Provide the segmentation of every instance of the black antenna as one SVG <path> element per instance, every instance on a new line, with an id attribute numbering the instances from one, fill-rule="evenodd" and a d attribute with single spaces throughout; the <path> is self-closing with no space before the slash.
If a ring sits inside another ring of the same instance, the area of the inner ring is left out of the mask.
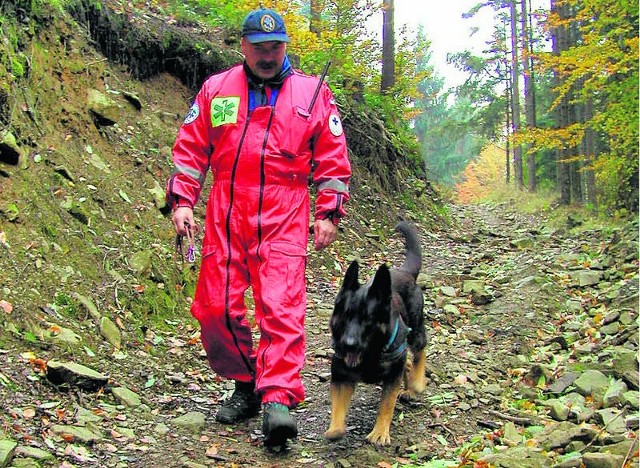
<path id="1" fill-rule="evenodd" d="M 309 106 L 307 113 L 311 114 L 312 108 L 313 108 L 323 82 L 327 74 L 329 67 L 331 63 L 330 59 L 326 64 L 324 68 L 323 72 L 319 80 L 318 85 L 315 91 L 312 99 Z"/>

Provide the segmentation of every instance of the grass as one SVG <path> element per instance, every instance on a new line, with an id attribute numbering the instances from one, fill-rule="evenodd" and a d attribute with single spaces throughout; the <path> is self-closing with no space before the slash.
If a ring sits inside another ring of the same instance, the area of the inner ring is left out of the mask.
<path id="1" fill-rule="evenodd" d="M 513 185 L 504 185 L 499 187 L 486 197 L 478 201 L 478 203 L 506 203 L 522 213 L 531 214 L 542 214 L 548 217 L 549 226 L 557 228 L 566 227 L 570 217 L 580 224 L 574 229 L 578 231 L 594 229 L 613 230 L 630 221 L 637 220 L 637 214 L 631 217 L 624 210 L 611 213 L 585 206 L 574 205 L 566 206 L 558 204 L 558 193 L 550 190 L 543 190 L 533 193 L 526 190 L 519 191 L 515 189 Z"/>

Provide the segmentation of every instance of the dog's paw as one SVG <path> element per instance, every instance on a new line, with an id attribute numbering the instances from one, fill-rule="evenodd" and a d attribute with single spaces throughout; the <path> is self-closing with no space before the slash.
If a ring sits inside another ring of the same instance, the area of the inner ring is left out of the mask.
<path id="1" fill-rule="evenodd" d="M 391 441 L 390 437 L 389 430 L 377 430 L 375 427 L 374 430 L 369 433 L 366 438 L 368 442 L 374 445 L 380 446 L 384 446 L 389 445 Z"/>
<path id="2" fill-rule="evenodd" d="M 409 403 L 414 404 L 418 403 L 419 398 L 420 396 L 418 392 L 411 390 L 404 390 L 399 394 L 398 399 L 404 403 Z"/>
<path id="3" fill-rule="evenodd" d="M 414 402 L 419 400 L 426 387 L 426 383 L 424 378 L 416 378 L 412 376 L 412 378 L 408 379 L 405 383 L 406 388 L 399 394 L 399 398 L 404 402 Z"/>
<path id="4" fill-rule="evenodd" d="M 325 439 L 332 441 L 337 440 L 343 438 L 346 434 L 346 428 L 332 428 L 330 427 L 323 435 Z"/>

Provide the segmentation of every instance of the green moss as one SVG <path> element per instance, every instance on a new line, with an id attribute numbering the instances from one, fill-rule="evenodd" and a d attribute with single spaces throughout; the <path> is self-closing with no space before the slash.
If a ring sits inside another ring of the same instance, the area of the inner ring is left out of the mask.
<path id="1" fill-rule="evenodd" d="M 46 237 L 50 239 L 56 239 L 58 235 L 58 231 L 56 227 L 54 225 L 44 224 L 41 226 L 41 230 Z"/>
<path id="2" fill-rule="evenodd" d="M 14 77 L 18 78 L 22 78 L 25 74 L 25 70 L 24 66 L 20 60 L 18 59 L 20 58 L 15 56 L 11 58 L 11 70 Z"/>
<path id="3" fill-rule="evenodd" d="M 75 317 L 77 313 L 76 305 L 70 295 L 64 292 L 57 292 L 54 299 L 54 305 L 56 306 L 56 310 L 62 315 L 69 317 Z"/>

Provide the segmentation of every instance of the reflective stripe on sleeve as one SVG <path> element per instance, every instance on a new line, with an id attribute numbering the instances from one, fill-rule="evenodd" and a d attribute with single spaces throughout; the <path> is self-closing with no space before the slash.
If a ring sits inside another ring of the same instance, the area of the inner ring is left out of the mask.
<path id="1" fill-rule="evenodd" d="M 317 186 L 318 191 L 327 189 L 331 189 L 337 191 L 335 192 L 339 192 L 348 193 L 349 192 L 347 184 L 335 179 L 332 179 L 321 183 Z"/>
<path id="2" fill-rule="evenodd" d="M 179 173 L 184 174 L 200 182 L 204 181 L 205 175 L 201 173 L 198 170 L 191 167 L 175 164 L 174 166 L 175 172 Z"/>

